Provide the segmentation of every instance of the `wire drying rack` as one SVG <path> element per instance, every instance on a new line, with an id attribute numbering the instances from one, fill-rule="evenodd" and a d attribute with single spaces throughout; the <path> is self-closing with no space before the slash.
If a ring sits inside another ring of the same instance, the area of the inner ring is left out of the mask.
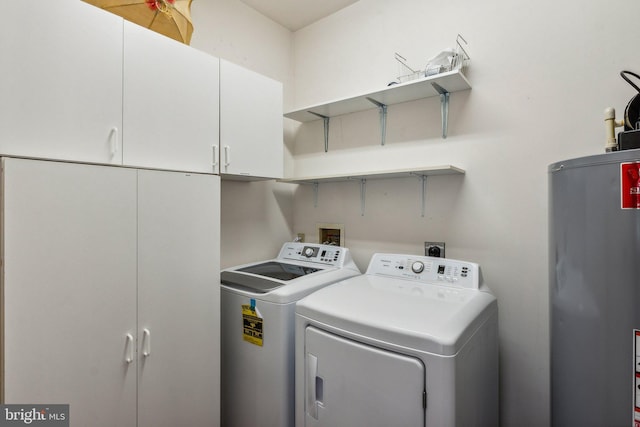
<path id="1" fill-rule="evenodd" d="M 398 80 L 400 83 L 453 70 L 463 70 L 469 63 L 470 57 L 462 44 L 467 45 L 466 41 L 459 33 L 456 38 L 456 48 L 448 50 L 450 54 L 448 64 L 434 64 L 428 63 L 424 69 L 415 70 L 407 64 L 407 59 L 397 52 L 395 54 L 395 60 L 397 61 L 399 73 Z"/>

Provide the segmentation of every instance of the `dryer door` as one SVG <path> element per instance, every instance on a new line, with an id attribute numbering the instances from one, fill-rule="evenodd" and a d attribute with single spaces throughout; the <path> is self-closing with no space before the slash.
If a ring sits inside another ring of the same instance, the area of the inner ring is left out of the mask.
<path id="1" fill-rule="evenodd" d="M 423 427 L 425 423 L 425 367 L 419 359 L 385 350 L 341 337 L 311 326 L 307 326 L 305 333 L 305 426 L 336 427 L 340 426 L 363 427 Z"/>

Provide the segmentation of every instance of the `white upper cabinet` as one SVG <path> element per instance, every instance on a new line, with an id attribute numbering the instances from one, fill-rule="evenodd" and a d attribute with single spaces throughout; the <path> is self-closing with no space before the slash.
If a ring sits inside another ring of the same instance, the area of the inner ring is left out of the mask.
<path id="1" fill-rule="evenodd" d="M 220 60 L 220 173 L 243 179 L 266 178 L 283 178 L 283 90 L 281 83 L 224 60 Z"/>
<path id="2" fill-rule="evenodd" d="M 7 18 L 0 28 L 0 53 L 2 60 L 0 71 L 0 153 L 5 154 L 107 163 L 122 163 L 121 151 L 117 151 L 122 125 L 122 19 L 79 0 L 71 1 L 20 0 L 3 3 L 2 10 Z"/>
<path id="3" fill-rule="evenodd" d="M 226 175 L 244 179 L 283 178 L 283 89 L 281 83 L 217 58 L 127 21 L 115 15 L 79 0 L 21 0 L 4 3 L 3 11 L 11 18 L 0 27 L 0 51 L 3 61 L 0 71 L 0 155 L 6 155 L 120 165 Z"/>
<path id="4" fill-rule="evenodd" d="M 124 87 L 123 136 L 124 146 L 123 161 L 125 165 L 210 173 L 218 173 L 219 101 L 219 59 L 144 28 L 125 21 L 124 42 Z"/>

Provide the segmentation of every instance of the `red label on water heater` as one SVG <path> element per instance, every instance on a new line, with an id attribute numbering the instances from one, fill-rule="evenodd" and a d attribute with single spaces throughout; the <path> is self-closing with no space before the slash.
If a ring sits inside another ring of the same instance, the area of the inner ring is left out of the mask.
<path id="1" fill-rule="evenodd" d="M 622 209 L 640 209 L 640 162 L 631 162 L 627 163 L 621 163 L 621 205 Z"/>

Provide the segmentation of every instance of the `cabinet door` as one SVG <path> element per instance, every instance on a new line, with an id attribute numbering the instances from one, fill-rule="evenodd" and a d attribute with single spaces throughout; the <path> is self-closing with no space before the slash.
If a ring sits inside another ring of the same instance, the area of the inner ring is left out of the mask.
<path id="1" fill-rule="evenodd" d="M 283 178 L 283 96 L 281 83 L 224 60 L 220 60 L 220 115 L 221 173 L 251 177 Z"/>
<path id="2" fill-rule="evenodd" d="M 78 0 L 47 1 L 35 0 L 3 1 L 2 10 L 6 20 L 0 27 L 0 53 L 2 60 L 0 71 L 0 154 L 107 163 L 121 163 L 121 153 L 118 142 L 122 125 L 122 19 L 114 15 Z"/>
<path id="3" fill-rule="evenodd" d="M 219 68 L 218 59 L 137 25 L 125 21 L 124 75 L 124 163 L 128 165 L 166 169 L 211 173 L 218 173 L 219 103 Z"/>
<path id="4" fill-rule="evenodd" d="M 127 361 L 135 344 L 127 339 L 127 334 L 136 337 L 136 206 L 135 171 L 129 169 L 17 159 L 4 159 L 2 195 L 4 205 L 2 234 L 4 343 L 3 370 L 4 403 L 49 403 L 70 404 L 71 426 L 136 427 L 136 363 Z"/>
<path id="5" fill-rule="evenodd" d="M 220 351 L 219 276 L 219 176 L 143 170 L 139 172 L 139 244 L 138 248 L 139 330 L 140 341 L 138 398 L 140 427 L 173 427 L 183 425 L 195 427 L 219 426 L 220 379 L 219 356 Z"/>

